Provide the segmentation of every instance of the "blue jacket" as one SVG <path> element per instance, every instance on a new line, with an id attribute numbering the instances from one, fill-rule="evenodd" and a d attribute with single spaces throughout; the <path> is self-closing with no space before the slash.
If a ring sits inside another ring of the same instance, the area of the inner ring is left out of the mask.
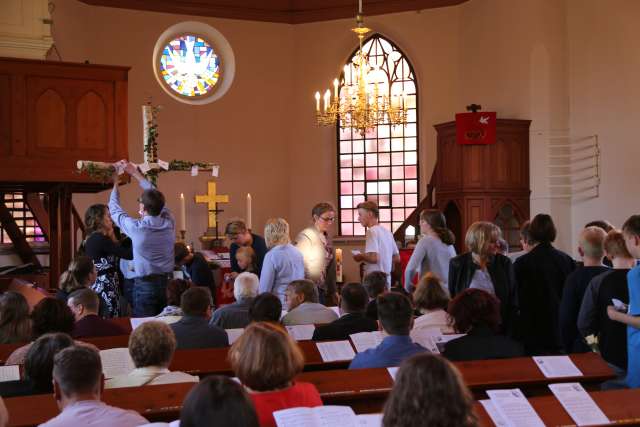
<path id="1" fill-rule="evenodd" d="M 412 342 L 411 338 L 407 335 L 392 335 L 384 338 L 381 344 L 376 347 L 357 354 L 350 364 L 349 369 L 393 367 L 399 366 L 402 361 L 418 353 L 427 352 L 425 348 Z"/>

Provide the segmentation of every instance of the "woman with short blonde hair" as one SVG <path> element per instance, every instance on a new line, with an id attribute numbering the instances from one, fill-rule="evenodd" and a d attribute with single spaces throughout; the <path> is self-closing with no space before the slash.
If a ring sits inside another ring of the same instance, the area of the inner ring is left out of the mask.
<path id="1" fill-rule="evenodd" d="M 249 325 L 244 332 L 231 347 L 228 357 L 235 374 L 241 382 L 248 390 L 257 412 L 261 427 L 276 426 L 273 416 L 273 411 L 296 407 L 308 407 L 321 406 L 322 402 L 316 388 L 313 384 L 293 381 L 295 377 L 304 367 L 304 357 L 296 342 L 289 336 L 284 328 L 276 324 L 265 322 L 257 322 Z"/>
<path id="2" fill-rule="evenodd" d="M 517 311 L 516 284 L 511 260 L 498 252 L 498 240 L 501 236 L 501 231 L 496 225 L 489 222 L 474 222 L 466 232 L 465 242 L 470 251 L 451 259 L 449 267 L 449 291 L 451 298 L 468 288 L 474 288 L 483 290 L 497 297 L 500 302 L 501 316 L 503 322 L 501 330 L 508 333 L 514 332 Z"/>
<path id="3" fill-rule="evenodd" d="M 118 376 L 107 380 L 104 388 L 134 387 L 146 385 L 151 385 L 188 382 L 198 382 L 198 377 L 181 372 L 172 372 L 168 369 L 176 349 L 176 337 L 170 326 L 163 322 L 157 321 L 148 321 L 137 327 L 130 336 L 128 350 L 135 367 L 133 371 L 127 374 Z"/>
<path id="4" fill-rule="evenodd" d="M 304 261 L 301 252 L 294 246 L 290 243 L 289 230 L 289 225 L 285 219 L 281 218 L 272 218 L 266 221 L 265 230 L 265 238 L 267 246 L 270 249 L 265 256 L 260 276 L 259 293 L 269 292 L 278 296 L 283 304 L 285 303 L 285 293 L 287 285 L 295 280 L 299 280 L 304 278 Z"/>

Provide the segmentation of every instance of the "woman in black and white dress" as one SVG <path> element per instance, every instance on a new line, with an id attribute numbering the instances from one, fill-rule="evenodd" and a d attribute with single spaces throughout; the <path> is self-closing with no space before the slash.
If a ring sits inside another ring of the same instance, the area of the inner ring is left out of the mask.
<path id="1" fill-rule="evenodd" d="M 97 277 L 91 288 L 97 293 L 101 300 L 100 309 L 100 316 L 106 318 L 116 317 L 121 314 L 120 303 L 120 293 L 118 274 L 119 258 L 132 259 L 132 248 L 126 248 L 120 245 L 115 236 L 112 222 L 107 205 L 96 204 L 89 207 L 85 214 L 85 224 L 87 237 L 84 243 L 84 250 L 87 256 L 91 257 L 96 269 Z"/>

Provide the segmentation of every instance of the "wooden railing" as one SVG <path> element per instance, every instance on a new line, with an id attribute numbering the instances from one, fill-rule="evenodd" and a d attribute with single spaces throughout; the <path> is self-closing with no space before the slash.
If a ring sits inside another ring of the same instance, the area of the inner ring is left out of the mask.
<path id="1" fill-rule="evenodd" d="M 81 218 L 74 205 L 72 203 L 72 229 L 73 249 L 74 253 L 79 249 L 80 244 L 84 239 L 86 235 L 85 230 L 85 226 Z M 82 237 L 78 240 L 78 231 L 82 231 Z"/>
<path id="2" fill-rule="evenodd" d="M 394 236 L 395 240 L 404 243 L 405 241 L 405 233 L 408 226 L 414 226 L 416 231 L 416 236 L 419 232 L 419 214 L 425 209 L 433 209 L 436 207 L 435 198 L 433 193 L 436 187 L 437 173 L 438 164 L 437 161 L 427 187 L 427 195 L 404 221 L 400 227 L 395 231 Z"/>

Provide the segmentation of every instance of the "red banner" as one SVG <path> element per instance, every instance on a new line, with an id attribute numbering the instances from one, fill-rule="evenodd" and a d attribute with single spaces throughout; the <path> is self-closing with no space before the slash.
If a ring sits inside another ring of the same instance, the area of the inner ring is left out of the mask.
<path id="1" fill-rule="evenodd" d="M 457 143 L 465 145 L 472 144 L 492 144 L 496 142 L 496 112 L 474 112 L 469 113 L 460 113 L 456 114 L 456 125 Z"/>

